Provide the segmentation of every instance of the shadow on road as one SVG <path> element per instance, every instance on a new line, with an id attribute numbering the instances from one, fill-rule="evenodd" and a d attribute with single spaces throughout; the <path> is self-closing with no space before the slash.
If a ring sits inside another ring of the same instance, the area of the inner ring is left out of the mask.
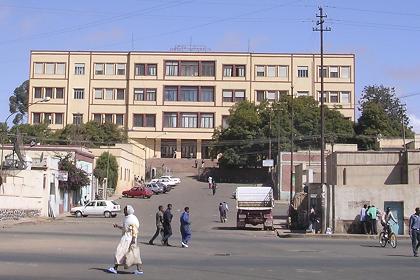
<path id="1" fill-rule="evenodd" d="M 388 257 L 400 257 L 413 258 L 413 256 L 411 255 L 403 255 L 394 254 L 390 255 L 385 255 Z"/>
<path id="2" fill-rule="evenodd" d="M 381 246 L 379 244 L 375 245 L 362 244 L 359 246 L 364 247 L 377 248 L 381 248 Z"/>
<path id="3" fill-rule="evenodd" d="M 108 274 L 112 274 L 109 272 L 108 272 L 107 268 L 91 268 L 88 270 L 96 270 L 101 271 Z M 133 274 L 133 272 L 128 271 L 124 271 L 118 270 L 118 274 Z"/>
<path id="4" fill-rule="evenodd" d="M 250 231 L 262 231 L 262 229 L 260 228 L 254 228 L 248 227 L 240 229 L 239 229 L 236 227 L 222 226 L 218 226 L 220 227 L 214 227 L 211 229 L 222 230 L 233 230 Z"/>

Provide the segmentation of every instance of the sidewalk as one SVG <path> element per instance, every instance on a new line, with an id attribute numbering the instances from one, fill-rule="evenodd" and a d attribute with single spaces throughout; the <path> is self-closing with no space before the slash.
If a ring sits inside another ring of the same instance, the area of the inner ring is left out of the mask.
<path id="1" fill-rule="evenodd" d="M 0 221 L 0 230 L 6 228 L 10 228 L 17 225 L 30 224 L 34 224 L 45 223 L 54 221 L 54 219 L 47 217 L 33 217 L 31 218 L 23 218 L 16 220 L 4 220 Z M 62 217 L 58 217 L 55 219 L 59 219 Z"/>

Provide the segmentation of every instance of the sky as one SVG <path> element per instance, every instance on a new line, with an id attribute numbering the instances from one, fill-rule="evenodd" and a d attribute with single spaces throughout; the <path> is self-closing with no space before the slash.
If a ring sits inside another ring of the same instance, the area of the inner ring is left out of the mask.
<path id="1" fill-rule="evenodd" d="M 239 51 L 293 53 L 298 52 L 319 53 L 319 33 L 312 30 L 316 25 L 318 7 L 322 6 L 327 16 L 326 23 L 332 30 L 324 35 L 324 53 L 354 53 L 356 57 L 356 99 L 360 97 L 364 87 L 368 85 L 381 85 L 395 87 L 397 96 L 407 107 L 412 126 L 416 132 L 420 132 L 420 0 L 400 1 L 354 0 L 350 1 L 268 0 L 75 0 L 68 1 L 45 0 L 0 0 L 0 93 L 0 121 L 4 121 L 9 114 L 8 99 L 14 89 L 29 77 L 29 56 L 31 50 L 53 50 L 168 51 L 177 45 L 190 44 L 203 46 L 212 51 Z"/>

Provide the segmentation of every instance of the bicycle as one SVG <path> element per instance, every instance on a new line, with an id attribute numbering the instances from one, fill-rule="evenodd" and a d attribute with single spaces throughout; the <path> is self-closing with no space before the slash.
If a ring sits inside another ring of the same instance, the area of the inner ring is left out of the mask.
<path id="1" fill-rule="evenodd" d="M 396 248 L 397 246 L 397 237 L 395 233 L 390 230 L 388 235 L 388 230 L 385 229 L 385 228 L 380 232 L 379 237 L 379 242 L 381 246 L 381 247 L 385 247 L 388 242 L 392 248 Z M 390 227 L 390 225 L 387 226 Z"/>

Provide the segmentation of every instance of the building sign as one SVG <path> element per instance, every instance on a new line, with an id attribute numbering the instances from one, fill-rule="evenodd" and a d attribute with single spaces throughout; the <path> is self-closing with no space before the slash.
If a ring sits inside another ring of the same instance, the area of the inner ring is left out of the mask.
<path id="1" fill-rule="evenodd" d="M 60 181 L 67 181 L 68 179 L 68 172 L 66 171 L 58 171 L 57 175 L 57 179 Z"/>
<path id="2" fill-rule="evenodd" d="M 274 160 L 270 159 L 271 160 L 263 160 L 263 167 L 273 167 L 274 165 Z"/>

